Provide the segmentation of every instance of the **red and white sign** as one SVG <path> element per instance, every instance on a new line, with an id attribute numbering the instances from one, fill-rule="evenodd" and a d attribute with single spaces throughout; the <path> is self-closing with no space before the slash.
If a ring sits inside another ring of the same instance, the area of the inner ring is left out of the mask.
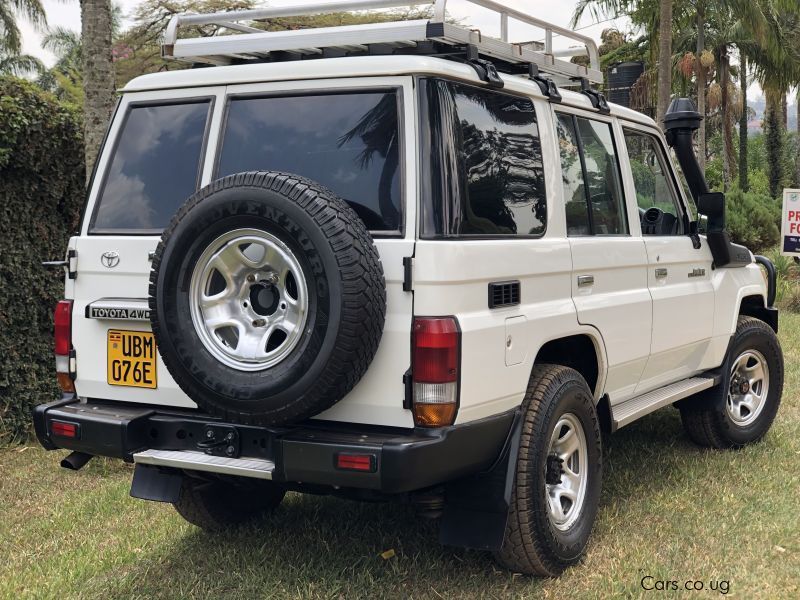
<path id="1" fill-rule="evenodd" d="M 781 252 L 783 255 L 796 256 L 800 256 L 800 189 L 785 189 L 783 197 L 783 206 L 781 234 L 782 239 Z"/>

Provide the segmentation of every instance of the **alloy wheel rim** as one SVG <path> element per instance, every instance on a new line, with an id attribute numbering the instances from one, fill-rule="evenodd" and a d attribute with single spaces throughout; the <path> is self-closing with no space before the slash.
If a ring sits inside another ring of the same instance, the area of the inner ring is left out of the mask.
<path id="1" fill-rule="evenodd" d="M 551 435 L 545 469 L 545 489 L 549 519 L 555 528 L 562 531 L 569 529 L 580 516 L 586 495 L 588 475 L 588 461 L 586 436 L 579 419 L 572 413 L 565 413 L 558 420 Z"/>
<path id="2" fill-rule="evenodd" d="M 285 243 L 270 233 L 255 229 L 239 229 L 228 232 L 214 240 L 202 253 L 193 270 L 190 285 L 190 311 L 194 327 L 204 347 L 222 364 L 241 371 L 260 371 L 276 366 L 288 356 L 301 340 L 308 314 L 308 292 L 303 271 L 295 255 Z"/>
<path id="3" fill-rule="evenodd" d="M 735 425 L 742 427 L 749 425 L 756 420 L 764 408 L 769 390 L 769 370 L 766 359 L 759 351 L 750 349 L 743 352 L 735 359 L 732 365 L 730 375 L 730 383 L 727 396 L 726 408 L 728 416 Z"/>

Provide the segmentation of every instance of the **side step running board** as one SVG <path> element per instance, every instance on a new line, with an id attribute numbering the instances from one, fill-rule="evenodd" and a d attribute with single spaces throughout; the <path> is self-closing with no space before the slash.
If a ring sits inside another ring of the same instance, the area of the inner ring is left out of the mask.
<path id="1" fill-rule="evenodd" d="M 210 455 L 201 452 L 191 451 L 147 450 L 133 454 L 134 463 L 138 464 L 153 465 L 183 469 L 201 471 L 271 480 L 275 465 L 272 461 L 255 458 L 241 458 L 237 459 Z"/>
<path id="2" fill-rule="evenodd" d="M 615 430 L 627 425 L 641 417 L 663 407 L 712 387 L 718 383 L 717 378 L 706 376 L 699 376 L 680 381 L 625 401 L 611 407 L 612 419 L 612 428 Z"/>

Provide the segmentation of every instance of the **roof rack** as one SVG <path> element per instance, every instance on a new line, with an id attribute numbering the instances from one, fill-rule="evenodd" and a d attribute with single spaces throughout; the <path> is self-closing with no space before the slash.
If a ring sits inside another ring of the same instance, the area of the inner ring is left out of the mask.
<path id="1" fill-rule="evenodd" d="M 166 58 L 192 63 L 219 65 L 256 61 L 290 60 L 371 54 L 421 54 L 457 58 L 474 65 L 478 73 L 488 60 L 501 71 L 524 74 L 529 72 L 530 65 L 535 65 L 539 72 L 551 76 L 558 85 L 575 85 L 575 79 L 585 79 L 593 83 L 602 83 L 597 46 L 591 38 L 547 22 L 492 0 L 466 0 L 473 4 L 497 12 L 500 22 L 501 38 L 483 35 L 479 30 L 446 22 L 446 0 L 343 0 L 335 3 L 307 3 L 259 9 L 205 14 L 181 14 L 173 16 L 165 32 L 161 54 Z M 433 5 L 433 19 L 270 32 L 254 27 L 252 23 L 273 18 L 416 6 Z M 544 30 L 544 42 L 510 43 L 508 37 L 510 19 Z M 178 39 L 182 26 L 213 25 L 236 34 Z M 559 36 L 580 44 L 579 48 L 553 51 L 553 36 Z M 570 62 L 569 58 L 578 55 L 589 56 L 589 67 Z M 474 59 L 476 52 L 482 59 Z"/>

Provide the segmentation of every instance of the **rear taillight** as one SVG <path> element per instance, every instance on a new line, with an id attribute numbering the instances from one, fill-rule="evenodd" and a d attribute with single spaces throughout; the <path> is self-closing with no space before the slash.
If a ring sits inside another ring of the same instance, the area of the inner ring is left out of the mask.
<path id="1" fill-rule="evenodd" d="M 71 339 L 72 311 L 73 302 L 69 300 L 62 300 L 57 303 L 54 315 L 54 327 L 55 349 L 56 369 L 58 382 L 62 390 L 66 392 L 75 392 L 74 384 L 75 362 Z"/>
<path id="2" fill-rule="evenodd" d="M 424 427 L 436 427 L 450 425 L 454 422 L 458 406 L 460 358 L 460 331 L 457 320 L 453 317 L 425 317 L 414 319 L 412 338 L 412 357 L 413 411 L 416 425 Z"/>

